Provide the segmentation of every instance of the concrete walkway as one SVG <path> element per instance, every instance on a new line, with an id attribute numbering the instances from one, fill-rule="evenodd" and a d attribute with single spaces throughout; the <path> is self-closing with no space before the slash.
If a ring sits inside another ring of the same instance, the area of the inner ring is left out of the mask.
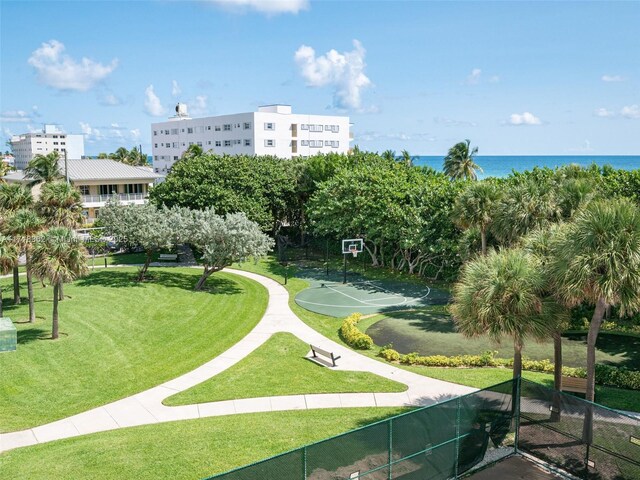
<path id="1" fill-rule="evenodd" d="M 255 280 L 267 288 L 269 293 L 269 303 L 262 319 L 247 336 L 219 356 L 190 372 L 158 386 L 137 394 L 61 420 L 22 431 L 0 434 L 0 452 L 20 447 L 109 430 L 141 425 L 243 413 L 304 409 L 353 407 L 396 406 L 417 406 L 431 404 L 474 391 L 475 389 L 422 376 L 364 356 L 325 337 L 301 321 L 289 308 L 287 290 L 274 280 L 254 273 L 226 269 L 226 271 Z M 305 342 L 333 352 L 342 357 L 334 369 L 368 372 L 408 385 L 407 391 L 398 393 L 313 394 L 242 399 L 172 407 L 163 406 L 162 401 L 172 395 L 190 388 L 215 376 L 238 362 L 264 343 L 270 336 L 278 332 L 289 332 Z"/>

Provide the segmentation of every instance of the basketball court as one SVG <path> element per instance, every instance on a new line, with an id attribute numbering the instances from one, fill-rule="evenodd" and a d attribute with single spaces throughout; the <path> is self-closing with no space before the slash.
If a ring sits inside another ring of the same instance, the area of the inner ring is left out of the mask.
<path id="1" fill-rule="evenodd" d="M 359 275 L 347 272 L 346 267 L 347 254 L 355 257 L 363 251 L 362 240 L 358 239 L 343 240 L 343 253 L 345 257 L 345 267 L 341 275 L 334 272 L 329 274 L 321 269 L 310 269 L 301 271 L 297 276 L 306 280 L 310 283 L 310 287 L 298 293 L 295 299 L 296 303 L 307 310 L 334 317 L 345 317 L 353 313 L 371 314 L 383 312 L 420 308 L 430 305 L 441 305 L 447 303 L 449 295 L 445 291 L 419 284 L 376 280 L 368 280 Z"/>

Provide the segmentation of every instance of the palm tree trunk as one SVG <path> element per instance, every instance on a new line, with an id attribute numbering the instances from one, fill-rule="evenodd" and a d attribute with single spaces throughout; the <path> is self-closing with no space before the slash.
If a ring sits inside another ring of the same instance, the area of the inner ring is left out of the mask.
<path id="1" fill-rule="evenodd" d="M 63 301 L 64 299 L 64 282 L 61 280 L 59 283 L 58 289 L 59 291 L 58 299 L 59 301 Z"/>
<path id="2" fill-rule="evenodd" d="M 53 302 L 52 325 L 52 339 L 57 339 L 59 336 L 59 326 L 58 303 L 59 287 L 60 283 L 56 282 L 53 289 Z"/>
<path id="3" fill-rule="evenodd" d="M 3 316 L 3 307 L 2 303 L 3 301 L 2 292 L 2 288 L 0 284 L 0 318 L 4 317 Z"/>
<path id="4" fill-rule="evenodd" d="M 19 273 L 19 269 L 17 265 L 13 267 L 13 283 L 14 301 L 14 305 L 18 305 L 21 304 L 20 290 Z"/>
<path id="5" fill-rule="evenodd" d="M 35 310 L 33 289 L 31 268 L 29 251 L 28 250 L 25 252 L 26 262 L 26 266 L 27 288 L 28 292 L 29 314 L 29 323 L 35 323 Z"/>
<path id="6" fill-rule="evenodd" d="M 585 398 L 593 403 L 595 395 L 595 365 L 596 361 L 595 356 L 595 348 L 597 339 L 607 306 L 605 300 L 601 298 L 596 304 L 595 310 L 591 320 L 587 340 L 587 384 Z"/>
<path id="7" fill-rule="evenodd" d="M 482 228 L 480 232 L 481 234 L 481 249 L 482 255 L 486 255 L 487 246 L 486 229 L 484 228 Z"/>
<path id="8" fill-rule="evenodd" d="M 555 332 L 553 337 L 554 341 L 554 388 L 559 391 L 561 390 L 562 378 L 562 366 L 563 362 L 562 355 L 562 342 L 561 331 Z"/>
<path id="9" fill-rule="evenodd" d="M 514 339 L 514 351 L 513 374 L 513 379 L 517 378 L 521 376 L 522 368 L 522 343 L 518 339 Z"/>

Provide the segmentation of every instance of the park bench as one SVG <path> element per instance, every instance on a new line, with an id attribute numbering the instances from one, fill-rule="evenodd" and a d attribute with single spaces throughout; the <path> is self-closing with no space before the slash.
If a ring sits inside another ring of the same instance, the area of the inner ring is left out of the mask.
<path id="1" fill-rule="evenodd" d="M 162 261 L 177 261 L 178 259 L 178 255 L 176 254 L 160 254 L 159 256 L 159 260 Z"/>
<path id="2" fill-rule="evenodd" d="M 577 393 L 586 394 L 587 382 L 586 378 L 576 378 L 572 377 L 562 376 L 562 380 L 561 389 L 563 391 Z"/>
<path id="3" fill-rule="evenodd" d="M 318 355 L 320 355 L 325 357 L 331 360 L 332 364 L 335 368 L 336 364 L 336 360 L 340 359 L 340 356 L 336 356 L 331 352 L 325 350 L 310 344 L 310 347 L 312 351 L 312 357 L 317 359 Z"/>

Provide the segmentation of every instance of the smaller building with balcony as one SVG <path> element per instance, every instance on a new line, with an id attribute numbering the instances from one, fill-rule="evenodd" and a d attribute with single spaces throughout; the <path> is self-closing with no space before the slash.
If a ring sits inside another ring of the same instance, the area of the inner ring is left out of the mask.
<path id="1" fill-rule="evenodd" d="M 78 188 L 82 196 L 83 212 L 87 224 L 93 223 L 99 216 L 99 209 L 105 205 L 110 199 L 116 199 L 125 204 L 141 204 L 147 201 L 149 190 L 162 175 L 153 172 L 150 167 L 138 167 L 107 159 L 84 159 L 82 160 L 67 160 L 66 174 L 71 184 Z M 15 171 L 3 177 L 6 182 L 32 183 L 31 179 L 25 178 L 22 171 Z M 40 186 L 36 184 L 33 188 L 33 192 L 36 199 L 39 194 Z M 65 163 L 61 160 L 60 165 L 61 172 L 65 175 Z"/>

